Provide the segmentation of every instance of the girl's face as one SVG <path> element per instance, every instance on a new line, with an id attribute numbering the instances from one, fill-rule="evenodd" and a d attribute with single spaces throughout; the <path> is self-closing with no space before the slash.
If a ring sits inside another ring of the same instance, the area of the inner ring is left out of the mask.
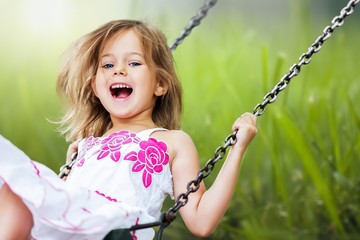
<path id="1" fill-rule="evenodd" d="M 109 40 L 100 54 L 98 68 L 92 82 L 92 86 L 95 94 L 99 99 L 104 107 L 110 114 L 114 126 L 118 121 L 134 119 L 133 120 L 147 121 L 151 120 L 152 112 L 157 97 L 161 96 L 165 93 L 165 89 L 159 85 L 154 72 L 150 69 L 145 61 L 144 54 L 140 40 L 134 31 L 130 30 L 118 33 Z"/>

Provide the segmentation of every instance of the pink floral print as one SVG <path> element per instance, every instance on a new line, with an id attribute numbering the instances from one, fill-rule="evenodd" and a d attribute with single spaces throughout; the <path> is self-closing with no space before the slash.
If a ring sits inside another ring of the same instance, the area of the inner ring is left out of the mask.
<path id="1" fill-rule="evenodd" d="M 98 139 L 100 138 L 96 137 L 90 136 L 90 137 L 86 139 L 85 143 L 85 147 L 87 151 L 88 150 L 92 148 L 93 146 L 98 144 L 100 140 Z"/>
<path id="2" fill-rule="evenodd" d="M 168 147 L 165 143 L 154 138 L 150 138 L 147 140 L 142 140 L 134 133 L 124 130 L 111 134 L 107 138 L 90 137 L 86 140 L 77 165 L 79 167 L 83 166 L 85 160 L 85 153 L 95 145 L 100 145 L 100 149 L 91 154 L 92 155 L 97 154 L 96 159 L 99 160 L 106 158 L 110 158 L 113 162 L 118 162 L 122 159 L 134 162 L 132 166 L 131 171 L 135 173 L 142 173 L 142 183 L 145 188 L 149 188 L 153 181 L 153 174 L 160 174 L 163 170 L 164 166 L 168 164 L 170 159 L 169 155 L 167 152 Z M 123 145 L 133 143 L 139 146 L 139 150 L 127 152 L 122 149 Z"/>
<path id="3" fill-rule="evenodd" d="M 85 161 L 85 160 L 86 159 L 82 158 L 78 161 L 77 165 L 78 167 L 82 167 L 84 165 Z"/>
<path id="4" fill-rule="evenodd" d="M 119 131 L 121 132 L 117 132 L 110 135 L 106 138 L 101 141 L 102 146 L 100 148 L 100 152 L 97 157 L 98 160 L 102 159 L 110 155 L 110 157 L 114 162 L 118 162 L 120 160 L 121 154 L 120 150 L 123 145 L 126 144 L 133 143 L 131 142 L 137 143 L 141 140 L 137 137 L 135 133 L 131 133 L 128 131 Z"/>
<path id="5" fill-rule="evenodd" d="M 77 164 L 78 167 L 82 167 L 84 164 L 85 160 L 84 155 L 85 157 L 86 152 L 94 146 L 98 144 L 100 140 L 98 139 L 100 138 L 96 137 L 90 136 L 90 137 L 86 139 L 84 144 L 84 148 L 82 148 L 82 151 L 80 151 L 77 158 L 79 159 L 78 163 Z"/>
<path id="6" fill-rule="evenodd" d="M 127 154 L 124 158 L 124 160 L 134 161 L 135 162 L 132 168 L 132 172 L 142 172 L 142 180 L 143 184 L 147 189 L 151 185 L 152 181 L 152 174 L 161 173 L 163 170 L 163 166 L 169 163 L 170 158 L 167 152 L 167 146 L 163 141 L 158 141 L 154 138 L 150 138 L 146 141 L 141 141 L 139 145 L 141 149 L 137 152 L 133 151 Z"/>

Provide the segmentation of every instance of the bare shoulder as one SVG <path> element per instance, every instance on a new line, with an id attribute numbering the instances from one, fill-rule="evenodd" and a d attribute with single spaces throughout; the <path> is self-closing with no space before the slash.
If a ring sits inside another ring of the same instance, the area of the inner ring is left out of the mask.
<path id="1" fill-rule="evenodd" d="M 168 143 L 171 144 L 171 142 L 176 141 L 191 141 L 191 138 L 185 131 L 181 130 L 168 130 L 164 131 L 157 131 L 152 134 L 152 136 Z"/>
<path id="2" fill-rule="evenodd" d="M 181 130 L 169 130 L 165 131 L 158 131 L 153 134 L 154 136 L 155 137 L 167 143 L 169 147 L 176 148 L 177 146 L 181 146 L 183 144 L 193 144 L 193 142 L 191 138 L 185 131 Z"/>
<path id="3" fill-rule="evenodd" d="M 173 160 L 183 156 L 188 153 L 194 154 L 196 153 L 196 149 L 191 137 L 184 131 L 182 130 L 170 130 L 166 131 L 158 131 L 153 134 L 158 139 L 163 141 L 167 144 L 171 157 Z"/>

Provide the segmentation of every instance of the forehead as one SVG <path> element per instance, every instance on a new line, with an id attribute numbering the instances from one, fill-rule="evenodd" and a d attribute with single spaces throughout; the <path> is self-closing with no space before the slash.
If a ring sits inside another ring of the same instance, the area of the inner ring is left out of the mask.
<path id="1" fill-rule="evenodd" d="M 131 30 L 127 30 L 121 31 L 115 34 L 108 39 L 105 44 L 101 52 L 104 54 L 115 51 L 118 52 L 137 52 L 141 53 L 143 52 L 143 48 L 142 43 L 139 36 L 135 31 L 130 29 Z"/>

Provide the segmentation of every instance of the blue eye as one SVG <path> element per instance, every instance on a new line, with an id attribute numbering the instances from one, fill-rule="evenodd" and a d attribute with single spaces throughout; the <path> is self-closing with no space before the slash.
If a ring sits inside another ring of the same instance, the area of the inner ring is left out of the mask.
<path id="1" fill-rule="evenodd" d="M 128 65 L 132 67 L 138 66 L 142 65 L 138 62 L 132 62 Z"/>
<path id="2" fill-rule="evenodd" d="M 104 63 L 103 68 L 110 69 L 108 68 L 113 68 L 114 66 L 114 64 L 112 64 L 108 63 L 110 64 L 105 64 Z"/>

